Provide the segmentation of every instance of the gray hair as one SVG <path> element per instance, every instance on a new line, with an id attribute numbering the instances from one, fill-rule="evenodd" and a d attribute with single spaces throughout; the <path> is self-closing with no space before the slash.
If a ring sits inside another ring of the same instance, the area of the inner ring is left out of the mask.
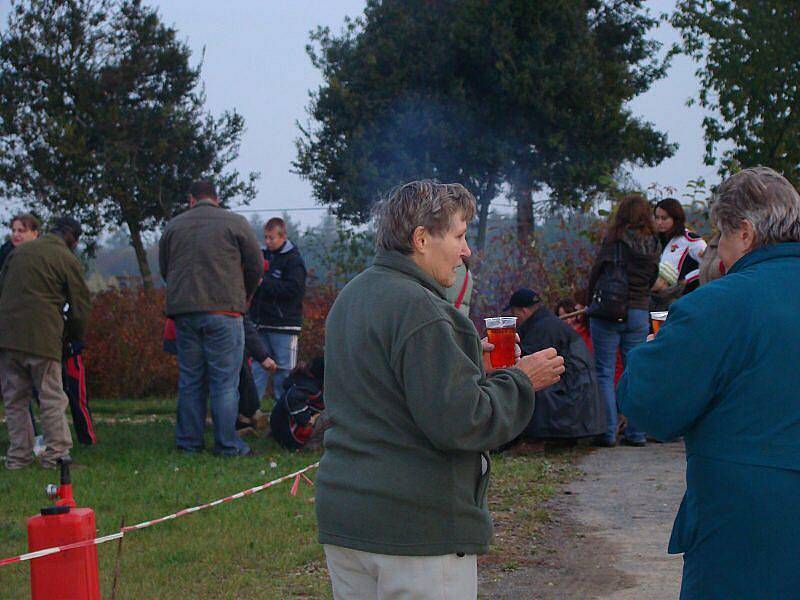
<path id="1" fill-rule="evenodd" d="M 373 212 L 376 231 L 375 242 L 377 249 L 394 250 L 408 255 L 413 253 L 413 234 L 417 227 L 422 226 L 433 235 L 442 235 L 450 229 L 452 216 L 459 211 L 468 223 L 475 216 L 476 206 L 475 197 L 462 185 L 457 183 L 443 184 L 428 180 L 409 182 L 390 191 L 386 198 L 377 204 Z"/>
<path id="2" fill-rule="evenodd" d="M 755 231 L 754 248 L 781 242 L 800 242 L 800 196 L 790 182 L 771 168 L 759 166 L 740 171 L 723 182 L 717 190 L 717 197 L 711 209 L 711 218 L 717 229 L 726 234 L 739 229 L 743 220 L 750 221 Z"/>

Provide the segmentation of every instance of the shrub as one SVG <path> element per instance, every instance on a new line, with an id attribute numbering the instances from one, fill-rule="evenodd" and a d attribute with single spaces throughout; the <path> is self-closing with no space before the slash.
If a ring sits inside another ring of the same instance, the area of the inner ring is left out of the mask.
<path id="1" fill-rule="evenodd" d="M 308 361 L 324 353 L 325 333 L 325 320 L 336 296 L 335 289 L 325 286 L 318 286 L 307 289 L 303 305 L 303 320 L 302 329 L 299 341 L 299 360 Z"/>
<path id="2" fill-rule="evenodd" d="M 96 397 L 111 398 L 138 398 L 148 396 L 176 395 L 177 386 L 177 360 L 162 350 L 162 338 L 164 326 L 164 291 L 160 289 L 148 290 L 139 288 L 120 290 L 109 289 L 94 295 L 84 354 L 87 372 L 87 384 L 90 394 Z"/>
<path id="3" fill-rule="evenodd" d="M 587 286 L 589 272 L 596 254 L 598 242 L 602 232 L 602 223 L 596 221 L 576 223 L 563 221 L 546 237 L 537 232 L 529 244 L 519 243 L 515 238 L 515 232 L 508 231 L 494 237 L 488 241 L 490 251 L 476 255 L 473 273 L 475 282 L 471 305 L 471 316 L 479 331 L 484 331 L 483 317 L 503 314 L 503 309 L 514 290 L 523 287 L 531 288 L 540 293 L 546 306 L 553 308 L 558 300 L 566 296 L 574 296 L 575 292 Z"/>

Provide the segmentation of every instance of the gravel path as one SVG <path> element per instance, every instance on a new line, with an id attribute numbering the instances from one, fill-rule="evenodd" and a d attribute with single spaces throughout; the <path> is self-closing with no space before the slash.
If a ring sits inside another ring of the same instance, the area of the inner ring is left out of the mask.
<path id="1" fill-rule="evenodd" d="M 682 443 L 650 444 L 644 448 L 619 447 L 592 451 L 578 464 L 584 475 L 561 490 L 549 505 L 552 519 L 541 539 L 532 542 L 538 558 L 537 564 L 508 574 L 497 581 L 480 580 L 480 598 L 517 599 L 529 598 L 544 600 L 598 598 L 620 600 L 645 598 L 655 600 L 678 598 L 683 558 L 665 553 L 671 527 L 684 490 L 684 452 Z"/>

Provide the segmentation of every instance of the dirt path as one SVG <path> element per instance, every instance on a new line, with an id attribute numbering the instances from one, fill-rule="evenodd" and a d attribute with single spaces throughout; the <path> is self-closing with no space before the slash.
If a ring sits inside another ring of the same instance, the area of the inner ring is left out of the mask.
<path id="1" fill-rule="evenodd" d="M 561 490 L 550 503 L 551 521 L 539 540 L 531 540 L 532 550 L 537 557 L 537 564 L 509 573 L 495 581 L 480 580 L 480 598 L 553 600 L 598 598 L 621 600 L 646 598 L 655 600 L 678 598 L 683 558 L 666 554 L 666 548 L 672 523 L 684 490 L 684 455 L 682 443 L 650 444 L 644 448 L 621 447 L 593 451 L 580 462 L 579 467 L 584 475 Z"/>

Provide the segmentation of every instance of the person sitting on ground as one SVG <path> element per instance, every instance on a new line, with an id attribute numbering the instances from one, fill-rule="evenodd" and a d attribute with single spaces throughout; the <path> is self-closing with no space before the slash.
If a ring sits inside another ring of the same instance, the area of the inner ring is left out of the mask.
<path id="1" fill-rule="evenodd" d="M 270 416 L 271 435 L 284 447 L 290 450 L 298 450 L 306 447 L 315 431 L 317 422 L 322 419 L 325 407 L 323 394 L 324 386 L 324 356 L 314 358 L 308 365 L 300 363 L 283 382 L 284 391 L 275 404 Z"/>
<path id="2" fill-rule="evenodd" d="M 706 248 L 706 243 L 701 236 L 687 229 L 685 212 L 679 201 L 673 198 L 667 198 L 658 202 L 654 209 L 654 223 L 662 248 L 659 266 L 659 275 L 653 287 L 651 298 L 651 309 L 655 311 L 667 310 L 675 300 L 697 288 L 699 284 L 699 265 Z"/>
<path id="3" fill-rule="evenodd" d="M 272 370 L 277 366 L 266 350 L 253 324 L 247 315 L 243 315 L 243 323 L 245 339 L 243 359 L 239 379 L 238 393 L 239 397 L 236 429 L 238 434 L 255 433 L 255 429 L 263 429 L 267 424 L 260 419 L 260 401 L 254 383 L 250 365 L 251 359 L 256 361 L 265 369 Z M 174 319 L 166 318 L 163 339 L 163 349 L 166 353 L 177 355 L 177 334 Z M 207 395 L 207 382 L 205 386 Z"/>
<path id="4" fill-rule="evenodd" d="M 676 301 L 654 340 L 630 351 L 627 369 L 617 390 L 622 411 L 656 438 L 668 441 L 683 436 L 686 450 L 686 492 L 678 510 L 667 552 L 684 554 L 681 600 L 744 598 L 775 599 L 796 598 L 800 589 L 800 566 L 795 548 L 800 537 L 800 505 L 793 500 L 800 496 L 800 372 L 797 362 L 800 344 L 800 196 L 789 181 L 770 168 L 758 167 L 740 171 L 719 185 L 710 217 L 721 234 L 718 250 L 727 274 Z"/>
<path id="5" fill-rule="evenodd" d="M 268 372 L 274 372 L 277 368 L 277 364 L 265 347 L 255 326 L 248 316 L 244 315 L 243 321 L 245 337 L 245 350 L 240 372 L 239 391 L 239 414 L 236 425 L 237 432 L 240 436 L 247 433 L 254 434 L 256 429 L 264 429 L 266 425 L 266 415 L 260 412 L 261 400 L 258 394 L 251 367 L 251 362 L 255 362 Z"/>
<path id="6" fill-rule="evenodd" d="M 588 318 L 585 311 L 586 307 L 585 302 L 586 294 L 586 290 L 579 290 L 576 294 L 575 300 L 569 297 L 561 299 L 557 304 L 555 308 L 555 312 L 558 317 L 563 320 L 575 330 L 582 338 L 590 352 L 593 354 L 593 348 L 591 336 L 588 324 Z M 618 349 L 614 377 L 614 385 L 616 386 L 623 373 L 621 354 Z M 564 317 L 569 314 L 573 316 Z"/>
<path id="7" fill-rule="evenodd" d="M 520 288 L 513 293 L 505 309 L 517 318 L 517 329 L 523 354 L 530 354 L 552 346 L 565 361 L 565 372 L 560 381 L 538 393 L 533 417 L 521 435 L 522 439 L 561 440 L 572 440 L 597 435 L 605 431 L 606 423 L 605 407 L 600 398 L 594 368 L 594 359 L 581 337 L 574 329 L 554 315 L 542 302 L 538 293 L 530 289 Z"/>

